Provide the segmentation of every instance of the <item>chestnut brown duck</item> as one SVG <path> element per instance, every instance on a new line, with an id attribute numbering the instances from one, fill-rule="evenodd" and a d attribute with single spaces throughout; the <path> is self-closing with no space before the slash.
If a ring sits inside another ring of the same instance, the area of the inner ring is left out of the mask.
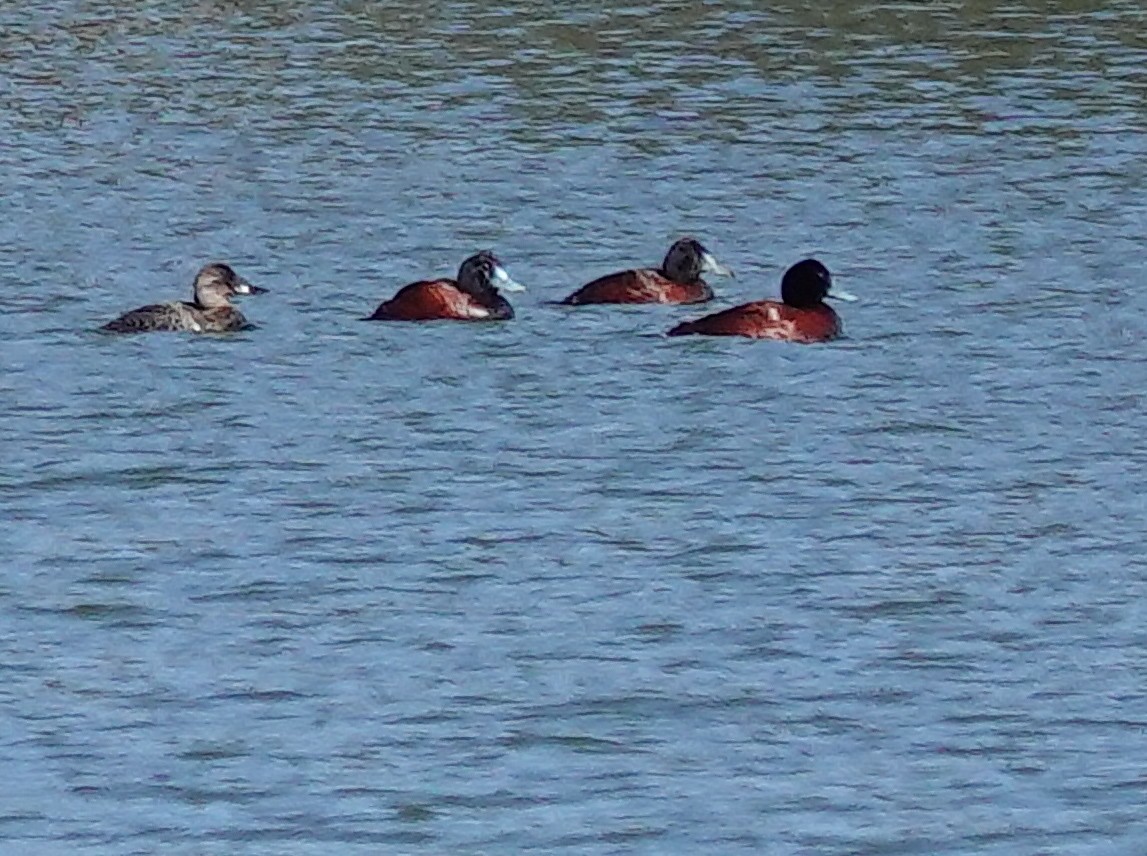
<path id="1" fill-rule="evenodd" d="M 827 342 L 843 334 L 842 322 L 836 312 L 825 300 L 830 299 L 854 301 L 856 297 L 833 286 L 832 276 L 826 266 L 818 260 L 809 258 L 792 265 L 783 275 L 780 301 L 768 299 L 744 304 L 680 324 L 668 331 L 668 335 L 740 336 L 749 338 L 808 343 Z"/>
<path id="2" fill-rule="evenodd" d="M 513 319 L 514 311 L 500 291 L 521 292 L 526 288 L 511 278 L 497 257 L 490 251 L 482 251 L 462 261 L 456 279 L 421 280 L 404 286 L 390 299 L 382 302 L 366 320 L 406 321 L 453 320 L 470 321 L 501 321 Z"/>
<path id="3" fill-rule="evenodd" d="M 688 304 L 706 302 L 714 298 L 714 290 L 701 278 L 703 273 L 733 277 L 733 272 L 722 264 L 695 238 L 687 237 L 675 242 L 669 249 L 660 267 L 656 269 L 632 269 L 614 273 L 595 279 L 561 301 L 564 305 L 610 304 Z"/>

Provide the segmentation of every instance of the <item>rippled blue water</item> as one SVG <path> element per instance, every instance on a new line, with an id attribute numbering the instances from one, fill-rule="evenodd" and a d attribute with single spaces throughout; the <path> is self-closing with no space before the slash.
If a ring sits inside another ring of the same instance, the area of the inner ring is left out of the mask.
<path id="1" fill-rule="evenodd" d="M 4 853 L 506 853 L 1127 854 L 1147 841 L 1143 479 L 1145 115 L 1147 54 L 1143 13 L 1134 3 L 884 4 L 638 6 L 562 11 L 523 2 L 402 7 L 352 2 L 37 3 L 0 11 L 0 173 L 5 201 L 0 223 L 0 832 Z M 821 347 L 661 336 L 697 308 L 577 309 L 550 305 L 589 278 L 629 265 L 653 263 L 680 234 L 696 233 L 739 277 L 719 284 L 719 306 L 774 294 L 786 264 L 815 253 L 862 302 L 843 308 L 848 339 Z M 406 281 L 451 273 L 466 254 L 490 245 L 528 288 L 508 325 L 381 325 L 356 320 Z M 199 264 L 217 257 L 273 292 L 242 305 L 261 329 L 234 337 L 109 337 L 92 331 L 127 308 L 186 295 Z"/>

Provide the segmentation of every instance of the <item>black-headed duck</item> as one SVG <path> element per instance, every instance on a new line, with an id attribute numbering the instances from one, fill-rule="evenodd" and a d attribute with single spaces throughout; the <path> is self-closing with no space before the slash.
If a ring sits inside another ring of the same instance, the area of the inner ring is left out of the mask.
<path id="1" fill-rule="evenodd" d="M 839 317 L 833 308 L 824 302 L 825 298 L 853 301 L 854 296 L 832 288 L 832 278 L 827 268 L 816 259 L 806 259 L 791 266 L 783 276 L 781 287 L 782 301 L 764 300 L 745 304 L 677 325 L 667 333 L 672 336 L 685 335 L 739 336 L 806 343 L 824 342 L 840 336 L 843 330 Z"/>

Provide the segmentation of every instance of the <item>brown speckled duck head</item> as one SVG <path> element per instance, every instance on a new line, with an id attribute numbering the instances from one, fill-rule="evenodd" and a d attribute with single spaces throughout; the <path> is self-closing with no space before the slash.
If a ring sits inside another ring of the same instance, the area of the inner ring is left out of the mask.
<path id="1" fill-rule="evenodd" d="M 733 277 L 733 271 L 720 263 L 700 242 L 693 238 L 687 237 L 677 241 L 670 247 L 662 264 L 661 273 L 667 278 L 680 284 L 690 284 L 700 281 L 703 273 Z"/>
<path id="2" fill-rule="evenodd" d="M 216 308 L 230 305 L 232 297 L 236 295 L 259 294 L 267 293 L 267 289 L 253 285 L 239 275 L 228 264 L 216 262 L 205 265 L 196 276 L 194 284 L 194 301 L 200 307 L 206 309 Z"/>

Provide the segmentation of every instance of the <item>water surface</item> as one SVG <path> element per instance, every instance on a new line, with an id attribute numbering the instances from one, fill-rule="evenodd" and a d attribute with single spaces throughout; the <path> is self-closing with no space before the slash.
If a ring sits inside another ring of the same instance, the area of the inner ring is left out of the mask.
<path id="1" fill-rule="evenodd" d="M 0 840 L 21 853 L 718 853 L 1123 854 L 1142 848 L 1145 781 L 1143 435 L 1147 41 L 1142 10 L 1130 3 L 717 5 L 544 8 L 536 4 L 439 2 L 420 9 L 354 2 L 93 3 L 31 3 L 0 13 L 0 172 L 6 206 L 0 221 L 0 763 Z M 843 307 L 847 339 L 822 347 L 662 336 L 697 308 L 565 309 L 551 304 L 597 274 L 659 260 L 674 237 L 696 233 L 739 277 L 718 283 L 718 307 L 774 294 L 786 265 L 815 254 L 864 302 Z M 515 299 L 518 319 L 503 325 L 380 325 L 357 320 L 406 281 L 449 272 L 486 246 L 531 290 Z M 260 330 L 232 337 L 104 337 L 93 329 L 126 309 L 187 294 L 196 268 L 218 257 L 273 293 L 242 304 Z"/>

